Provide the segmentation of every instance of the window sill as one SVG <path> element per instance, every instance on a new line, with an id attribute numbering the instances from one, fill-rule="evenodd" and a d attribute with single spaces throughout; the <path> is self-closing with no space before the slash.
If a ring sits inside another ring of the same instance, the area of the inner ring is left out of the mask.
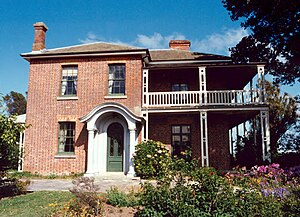
<path id="1" fill-rule="evenodd" d="M 76 155 L 74 154 L 58 154 L 53 157 L 56 159 L 76 159 Z"/>
<path id="2" fill-rule="evenodd" d="M 109 96 L 104 96 L 104 99 L 127 99 L 127 95 L 107 95 Z"/>
<path id="3" fill-rule="evenodd" d="M 57 97 L 58 102 L 59 101 L 68 100 L 78 100 L 78 97 L 76 96 L 59 96 L 61 97 Z"/>

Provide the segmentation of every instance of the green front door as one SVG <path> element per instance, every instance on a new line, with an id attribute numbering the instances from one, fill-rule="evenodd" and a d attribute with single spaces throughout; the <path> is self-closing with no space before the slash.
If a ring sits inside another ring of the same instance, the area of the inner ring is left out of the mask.
<path id="1" fill-rule="evenodd" d="M 122 172 L 123 170 L 123 142 L 124 132 L 123 127 L 121 124 L 117 123 L 113 123 L 108 127 L 107 136 L 108 134 L 107 149 L 107 171 L 110 172 Z"/>

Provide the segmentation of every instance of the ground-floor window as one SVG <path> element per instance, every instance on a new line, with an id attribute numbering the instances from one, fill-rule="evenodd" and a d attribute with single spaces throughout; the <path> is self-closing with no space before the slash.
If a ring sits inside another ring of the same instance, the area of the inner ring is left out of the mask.
<path id="1" fill-rule="evenodd" d="M 75 134 L 75 122 L 60 122 L 59 125 L 59 129 L 58 140 L 59 144 L 58 151 L 60 153 L 74 153 Z"/>
<path id="2" fill-rule="evenodd" d="M 182 156 L 182 154 L 181 153 L 187 150 L 191 145 L 191 129 L 190 125 L 172 125 L 172 152 L 173 156 Z"/>

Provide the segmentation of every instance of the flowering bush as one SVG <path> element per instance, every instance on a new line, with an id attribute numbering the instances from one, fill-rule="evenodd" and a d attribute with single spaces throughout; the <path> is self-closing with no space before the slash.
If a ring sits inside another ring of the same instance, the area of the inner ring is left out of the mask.
<path id="1" fill-rule="evenodd" d="M 142 178 L 156 178 L 161 176 L 167 172 L 169 166 L 171 161 L 171 157 L 169 152 L 166 148 L 164 144 L 160 142 L 156 142 L 151 140 L 147 140 L 149 141 L 139 143 L 136 147 L 136 150 L 134 158 L 134 165 L 136 174 Z"/>
<path id="2" fill-rule="evenodd" d="M 269 201 L 269 205 L 273 205 L 274 209 L 279 209 L 283 216 L 299 216 L 300 210 L 300 183 L 298 171 L 298 167 L 292 168 L 286 171 L 280 168 L 280 164 L 269 164 L 271 165 L 256 166 L 252 167 L 250 171 L 243 170 L 235 171 L 226 174 L 225 176 L 230 183 L 236 187 L 241 193 L 241 189 L 248 194 L 251 193 L 251 194 L 260 195 L 262 201 Z M 254 203 L 255 201 L 251 202 Z"/>
<path id="3" fill-rule="evenodd" d="M 190 158 L 190 153 L 184 153 L 188 156 L 182 160 L 177 158 L 170 160 L 168 169 L 160 178 L 155 186 L 148 183 L 143 185 L 143 190 L 140 195 L 141 208 L 138 212 L 138 216 L 299 216 L 300 210 L 300 192 L 299 181 L 296 179 L 297 169 L 292 170 L 288 173 L 281 169 L 278 164 L 273 164 L 265 166 L 255 166 L 249 172 L 245 168 L 224 174 L 226 176 L 220 176 L 215 169 L 205 167 L 201 169 L 197 160 Z"/>
<path id="4" fill-rule="evenodd" d="M 70 192 L 74 194 L 77 197 L 74 199 L 72 199 L 67 203 L 64 206 L 63 212 L 64 216 L 96 216 L 102 214 L 103 210 L 103 204 L 106 200 L 107 199 L 100 195 L 96 192 L 100 189 L 94 184 L 94 178 L 85 177 L 81 177 L 71 183 L 75 185 L 71 190 L 70 188 Z"/>

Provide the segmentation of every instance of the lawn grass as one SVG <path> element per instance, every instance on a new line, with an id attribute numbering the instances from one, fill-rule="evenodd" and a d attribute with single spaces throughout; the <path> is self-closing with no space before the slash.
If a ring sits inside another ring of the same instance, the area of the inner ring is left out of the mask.
<path id="1" fill-rule="evenodd" d="M 35 192 L 24 195 L 16 196 L 11 198 L 7 198 L 0 200 L 0 216 L 3 217 L 11 216 L 22 217 L 33 217 L 50 216 L 63 207 L 63 205 L 73 197 L 71 193 L 69 192 L 42 191 L 38 192 Z"/>

